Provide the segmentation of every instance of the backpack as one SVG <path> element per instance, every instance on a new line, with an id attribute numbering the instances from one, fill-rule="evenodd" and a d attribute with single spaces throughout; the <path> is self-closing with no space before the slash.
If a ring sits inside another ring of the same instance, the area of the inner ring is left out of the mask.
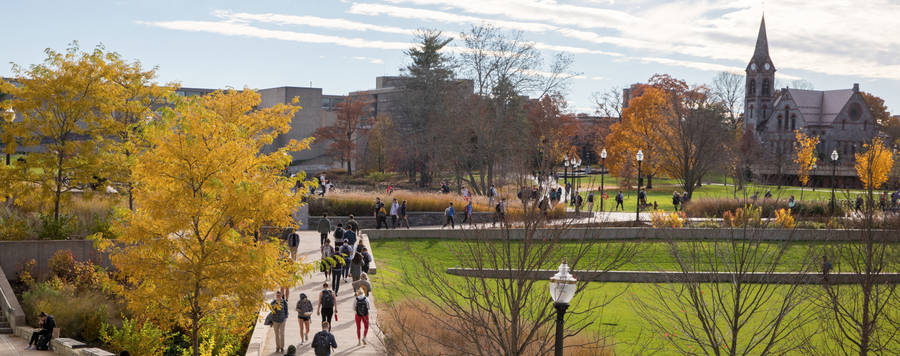
<path id="1" fill-rule="evenodd" d="M 357 298 L 356 301 L 356 314 L 359 316 L 367 316 L 369 311 L 368 310 L 368 304 L 365 298 L 361 299 Z"/>
<path id="2" fill-rule="evenodd" d="M 288 246 L 293 247 L 297 247 L 299 244 L 299 235 L 295 233 L 291 233 L 288 238 Z"/>
<path id="3" fill-rule="evenodd" d="M 322 298 L 322 304 L 324 308 L 333 308 L 335 304 L 335 299 L 332 291 L 328 290 L 323 293 Z"/>
<path id="4" fill-rule="evenodd" d="M 311 345 L 315 351 L 316 355 L 322 354 L 326 355 L 330 353 L 331 349 L 328 338 L 328 331 L 323 330 L 315 334 Z"/>
<path id="5" fill-rule="evenodd" d="M 496 203 L 495 210 L 498 213 L 502 212 L 501 211 L 501 205 L 499 202 L 497 205 Z"/>

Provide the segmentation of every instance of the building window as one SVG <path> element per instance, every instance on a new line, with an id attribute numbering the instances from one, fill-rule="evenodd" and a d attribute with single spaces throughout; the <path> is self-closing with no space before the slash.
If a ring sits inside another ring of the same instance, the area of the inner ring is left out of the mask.
<path id="1" fill-rule="evenodd" d="M 763 119 L 767 117 L 767 105 L 763 105 L 761 113 Z"/>
<path id="2" fill-rule="evenodd" d="M 841 123 L 842 125 L 842 130 L 845 129 L 846 124 L 846 120 L 844 118 Z"/>
<path id="3" fill-rule="evenodd" d="M 791 129 L 792 131 L 796 129 L 796 115 L 792 115 L 791 118 L 791 122 L 790 120 L 791 125 Z"/>
<path id="4" fill-rule="evenodd" d="M 749 107 L 749 116 L 751 119 L 755 118 L 754 115 L 754 108 L 751 104 Z"/>
<path id="5" fill-rule="evenodd" d="M 748 91 L 751 96 L 755 96 L 756 94 L 756 84 L 755 79 L 751 79 L 749 83 L 749 91 Z"/>
<path id="6" fill-rule="evenodd" d="M 764 79 L 762 85 L 762 95 L 764 96 L 768 96 L 769 94 L 770 84 L 768 79 Z"/>
<path id="7" fill-rule="evenodd" d="M 784 128 L 783 123 L 783 119 L 781 115 L 778 115 L 777 120 L 778 126 L 778 130 L 783 130 Z"/>

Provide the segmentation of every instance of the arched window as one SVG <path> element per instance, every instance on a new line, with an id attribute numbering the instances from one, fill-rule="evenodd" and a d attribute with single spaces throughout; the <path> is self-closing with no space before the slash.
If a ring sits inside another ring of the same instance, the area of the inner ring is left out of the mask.
<path id="1" fill-rule="evenodd" d="M 843 119 L 841 123 L 842 125 L 842 130 L 845 129 L 846 123 L 846 119 Z"/>
<path id="2" fill-rule="evenodd" d="M 763 119 L 767 118 L 767 105 L 763 105 L 761 112 L 761 116 Z"/>
<path id="3" fill-rule="evenodd" d="M 755 79 L 751 79 L 749 83 L 749 88 L 748 92 L 751 96 L 755 96 L 756 94 L 756 83 Z"/>
<path id="4" fill-rule="evenodd" d="M 796 129 L 796 115 L 792 115 L 791 118 L 790 122 L 791 128 L 792 131 Z"/>
<path id="5" fill-rule="evenodd" d="M 764 96 L 769 96 L 770 84 L 768 79 L 764 79 L 762 85 L 762 95 Z"/>
<path id="6" fill-rule="evenodd" d="M 781 115 L 778 115 L 777 120 L 778 126 L 778 130 L 783 130 L 784 126 L 783 125 L 783 119 Z"/>
<path id="7" fill-rule="evenodd" d="M 749 108 L 749 116 L 751 119 L 755 118 L 754 113 L 754 109 L 753 105 L 750 105 Z"/>

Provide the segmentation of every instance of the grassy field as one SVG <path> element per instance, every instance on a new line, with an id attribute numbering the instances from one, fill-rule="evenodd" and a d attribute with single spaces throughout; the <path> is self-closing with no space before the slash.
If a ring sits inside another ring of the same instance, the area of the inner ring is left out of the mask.
<path id="1" fill-rule="evenodd" d="M 734 186 L 719 183 L 704 185 L 694 191 L 693 198 L 747 198 L 756 193 L 761 199 L 769 189 L 774 198 L 786 201 L 793 194 L 798 201 L 801 197 L 801 188 L 793 186 L 783 186 L 747 184 L 743 190 L 734 192 Z M 672 196 L 673 192 L 678 191 L 680 195 L 683 190 L 677 180 L 658 178 L 653 178 L 653 189 L 647 191 L 647 202 L 652 205 L 655 200 L 660 210 L 673 211 Z M 612 211 L 615 207 L 615 196 L 620 189 L 618 185 L 618 178 L 606 176 L 604 186 L 608 198 L 604 202 L 604 211 Z M 575 181 L 579 188 L 582 196 L 586 198 L 589 191 L 600 192 L 600 176 L 595 176 L 575 178 Z M 830 200 L 832 190 L 825 188 L 807 188 L 802 189 L 802 200 Z M 634 213 L 636 205 L 636 193 L 633 189 L 623 190 L 625 211 Z M 853 200 L 862 190 L 835 190 L 837 200 Z M 599 193 L 595 193 L 594 211 L 600 210 Z M 559 184 L 564 185 L 563 179 L 559 179 Z"/>
<path id="2" fill-rule="evenodd" d="M 414 240 L 382 240 L 373 242 L 372 247 L 378 263 L 378 272 L 374 279 L 379 286 L 373 290 L 379 303 L 399 302 L 415 296 L 415 285 L 407 285 L 403 280 L 403 272 L 420 268 L 419 262 L 409 254 L 410 249 L 430 263 L 436 264 L 443 268 L 454 267 L 456 258 L 450 250 L 455 245 L 462 244 L 458 241 Z M 634 354 L 633 346 L 628 344 L 631 340 L 652 341 L 663 341 L 664 335 L 656 335 L 636 310 L 634 302 L 636 298 L 653 302 L 652 296 L 656 288 L 653 284 L 631 283 L 591 283 L 583 293 L 585 298 L 605 299 L 617 296 L 604 310 L 602 314 L 596 315 L 596 322 L 590 331 L 605 330 L 615 330 L 616 354 L 625 355 Z M 633 259 L 618 270 L 675 270 L 677 265 L 668 250 L 667 244 L 660 242 L 649 242 L 641 244 Z M 809 253 L 815 261 L 825 247 L 820 244 L 799 243 L 789 247 L 778 270 L 783 271 L 794 271 L 802 268 L 802 261 Z M 617 242 L 610 245 L 597 245 L 605 248 L 594 253 L 602 253 L 615 250 Z M 559 244 L 564 250 L 573 245 Z M 837 271 L 841 266 L 834 266 Z M 553 264 L 550 269 L 557 267 Z"/>

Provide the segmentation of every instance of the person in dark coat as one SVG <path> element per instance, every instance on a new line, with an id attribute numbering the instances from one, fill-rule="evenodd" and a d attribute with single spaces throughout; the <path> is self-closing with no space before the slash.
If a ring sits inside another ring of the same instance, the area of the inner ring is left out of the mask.
<path id="1" fill-rule="evenodd" d="M 55 327 L 55 320 L 52 315 L 48 315 L 44 312 L 40 312 L 39 317 L 40 329 L 32 333 L 29 343 L 25 350 L 29 350 L 36 347 L 38 348 L 46 350 L 42 339 L 45 338 L 47 345 L 52 336 L 53 330 Z"/>

